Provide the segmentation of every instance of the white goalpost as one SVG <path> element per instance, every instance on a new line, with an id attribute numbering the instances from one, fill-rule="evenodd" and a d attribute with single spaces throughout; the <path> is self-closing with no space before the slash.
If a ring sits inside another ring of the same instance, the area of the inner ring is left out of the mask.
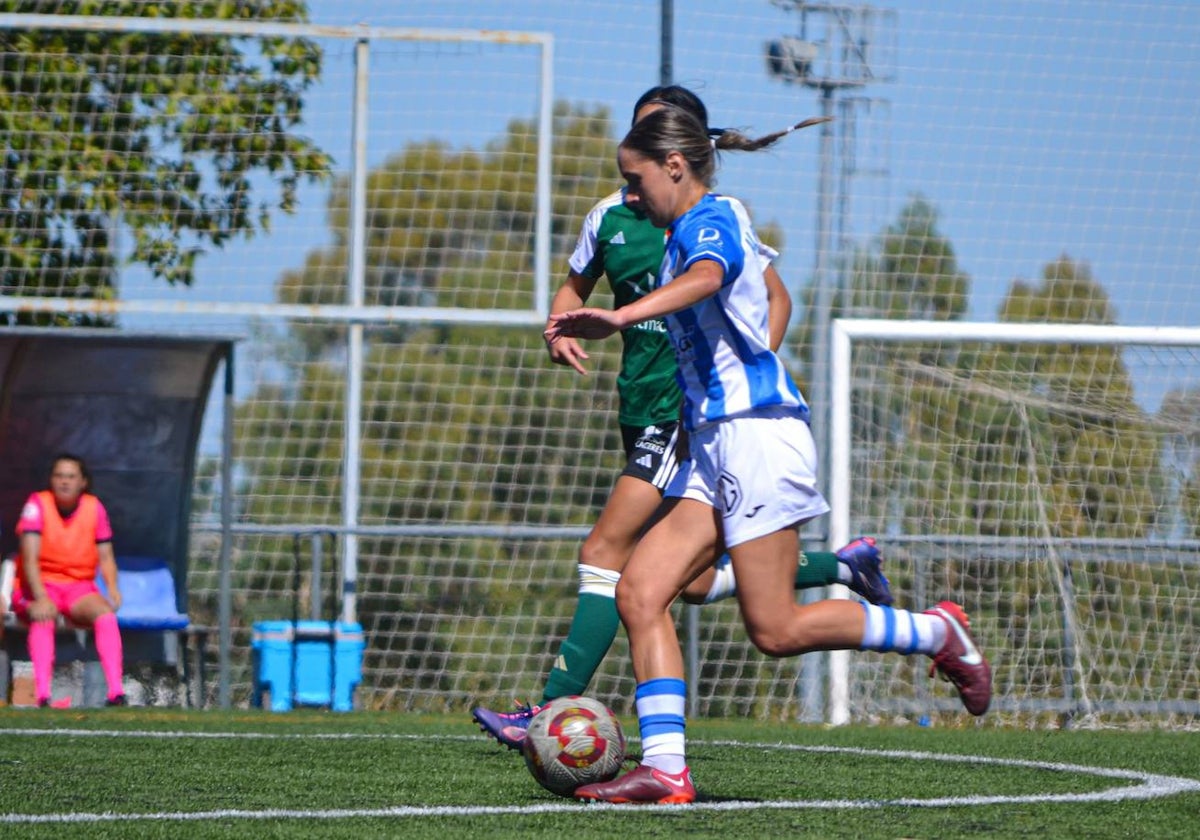
<path id="1" fill-rule="evenodd" d="M 1191 446 L 1196 420 L 1185 410 L 1200 375 L 1200 329 L 1040 323 L 983 323 L 841 319 L 832 323 L 830 434 L 830 542 L 839 546 L 856 533 L 876 533 L 885 547 L 900 606 L 920 610 L 943 596 L 963 601 L 995 670 L 994 715 L 1022 720 L 1047 716 L 1063 724 L 1147 715 L 1194 715 L 1200 707 L 1194 679 L 1200 573 L 1189 494 L 1195 479 Z M 874 654 L 830 654 L 829 722 L 955 710 L 953 693 L 930 687 L 915 670 Z"/>

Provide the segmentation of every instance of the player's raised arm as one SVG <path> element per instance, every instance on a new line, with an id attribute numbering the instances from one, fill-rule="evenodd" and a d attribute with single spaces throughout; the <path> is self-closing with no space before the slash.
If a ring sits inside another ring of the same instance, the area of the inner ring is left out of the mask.
<path id="1" fill-rule="evenodd" d="M 604 338 L 622 329 L 685 309 L 714 294 L 721 286 L 725 270 L 714 260 L 701 260 L 694 264 L 688 271 L 671 282 L 629 305 L 613 310 L 583 308 L 551 316 L 548 335 L 555 339 L 559 337 Z"/>

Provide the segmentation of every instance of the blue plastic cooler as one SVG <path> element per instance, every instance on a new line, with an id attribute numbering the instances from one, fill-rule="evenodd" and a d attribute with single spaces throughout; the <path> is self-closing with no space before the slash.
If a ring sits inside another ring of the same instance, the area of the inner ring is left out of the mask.
<path id="1" fill-rule="evenodd" d="M 308 620 L 304 621 L 261 621 L 252 626 L 252 661 L 254 677 L 252 704 L 261 708 L 265 691 L 269 694 L 271 712 L 290 711 L 294 705 L 326 706 L 335 711 L 350 711 L 353 707 L 353 694 L 361 679 L 364 642 L 362 627 L 357 623 Z"/>

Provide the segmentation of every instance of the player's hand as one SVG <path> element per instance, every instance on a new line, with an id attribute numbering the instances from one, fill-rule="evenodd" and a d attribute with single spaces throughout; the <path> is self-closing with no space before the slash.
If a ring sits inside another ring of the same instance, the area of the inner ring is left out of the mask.
<path id="1" fill-rule="evenodd" d="M 108 589 L 107 601 L 114 612 L 118 611 L 123 601 L 120 591 L 114 586 Z"/>
<path id="2" fill-rule="evenodd" d="M 56 619 L 58 615 L 58 609 L 50 598 L 44 596 L 33 600 L 29 605 L 27 610 L 30 621 L 52 621 Z"/>
<path id="3" fill-rule="evenodd" d="M 552 331 L 548 329 L 544 334 L 548 352 L 553 363 L 571 367 L 581 374 L 587 375 L 587 371 L 581 362 L 590 358 L 578 341 L 573 338 L 562 336 L 552 339 L 549 336 Z"/>
<path id="4" fill-rule="evenodd" d="M 621 329 L 624 325 L 622 317 L 615 311 L 595 308 L 581 308 L 549 316 L 551 326 L 545 332 L 547 341 L 554 342 L 563 337 L 570 337 L 590 339 L 602 339 L 612 335 Z"/>

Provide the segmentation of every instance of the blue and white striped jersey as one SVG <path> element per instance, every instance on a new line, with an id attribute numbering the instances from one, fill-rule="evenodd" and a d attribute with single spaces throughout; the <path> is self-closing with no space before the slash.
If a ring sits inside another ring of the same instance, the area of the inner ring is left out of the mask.
<path id="1" fill-rule="evenodd" d="M 660 286 L 670 282 L 699 260 L 714 260 L 726 270 L 722 288 L 714 295 L 665 318 L 675 351 L 684 398 L 684 426 L 691 431 L 714 421 L 768 407 L 792 407 L 807 422 L 809 407 L 778 356 L 769 347 L 767 288 L 762 275 L 764 262 L 755 256 L 762 249 L 744 207 L 737 199 L 710 193 L 672 224 L 658 280 Z"/>

